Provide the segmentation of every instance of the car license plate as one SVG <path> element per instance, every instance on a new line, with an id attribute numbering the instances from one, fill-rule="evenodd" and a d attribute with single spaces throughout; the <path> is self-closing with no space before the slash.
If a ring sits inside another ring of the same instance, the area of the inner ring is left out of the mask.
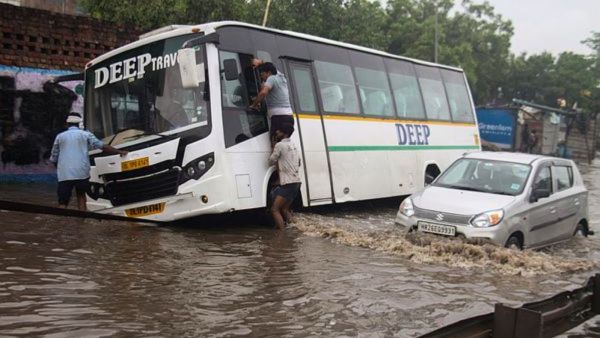
<path id="1" fill-rule="evenodd" d="M 139 207 L 127 209 L 126 208 L 125 212 L 128 217 L 141 217 L 156 214 L 162 213 L 164 211 L 165 207 L 165 202 L 160 202 L 162 203 L 158 203 Z"/>
<path id="2" fill-rule="evenodd" d="M 121 170 L 123 171 L 127 171 L 141 168 L 149 166 L 149 157 L 144 157 L 140 158 L 126 161 L 121 162 Z"/>
<path id="3" fill-rule="evenodd" d="M 455 236 L 456 234 L 456 228 L 453 226 L 444 225 L 440 224 L 425 222 L 418 222 L 418 230 L 424 232 L 433 233 L 441 235 L 450 236 Z"/>

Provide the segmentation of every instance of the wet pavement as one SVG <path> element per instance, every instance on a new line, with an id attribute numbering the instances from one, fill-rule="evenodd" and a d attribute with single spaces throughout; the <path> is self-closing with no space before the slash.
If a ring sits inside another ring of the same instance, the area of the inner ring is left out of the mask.
<path id="1" fill-rule="evenodd" d="M 599 236 L 579 238 L 538 251 L 519 252 L 425 236 L 406 237 L 393 223 L 399 200 L 387 200 L 316 209 L 297 213 L 294 227 L 277 232 L 246 214 L 215 218 L 203 218 L 168 227 L 143 226 L 131 223 L 73 219 L 0 211 L 0 336 L 83 337 L 205 337 L 255 336 L 260 337 L 355 336 L 382 337 L 413 337 L 465 318 L 489 312 L 498 301 L 514 305 L 541 299 L 580 286 L 595 272 L 600 272 L 600 161 L 582 168 L 590 195 L 591 227 Z M 0 185 L 0 198 L 50 205 L 54 204 L 54 188 L 49 185 Z M 585 332 L 598 332 L 598 324 L 588 323 L 577 337 L 586 336 Z"/>

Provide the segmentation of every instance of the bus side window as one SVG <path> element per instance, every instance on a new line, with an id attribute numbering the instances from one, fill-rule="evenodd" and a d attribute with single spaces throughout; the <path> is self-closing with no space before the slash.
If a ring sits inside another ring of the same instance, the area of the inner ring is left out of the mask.
<path id="1" fill-rule="evenodd" d="M 315 61 L 316 70 L 317 74 L 320 91 L 322 98 L 325 112 L 356 114 L 360 114 L 360 111 L 355 83 L 350 66 L 341 64 L 319 61 Z"/>
<path id="2" fill-rule="evenodd" d="M 474 122 L 474 115 L 469 95 L 463 74 L 461 73 L 444 69 L 441 71 L 444 83 L 450 104 L 450 110 L 452 115 L 453 121 L 462 122 Z"/>
<path id="3" fill-rule="evenodd" d="M 444 85 L 440 72 L 438 68 L 418 65 L 416 67 L 418 78 L 422 91 L 425 104 L 425 108 L 428 119 L 450 121 L 451 119 L 449 106 Z"/>
<path id="4" fill-rule="evenodd" d="M 221 84 L 223 107 L 246 107 L 249 105 L 246 87 L 243 78 L 242 74 L 241 72 L 236 80 L 226 80 L 223 72 L 221 74 Z M 236 61 L 238 70 L 242 69 L 238 54 L 236 53 L 222 51 L 219 53 L 220 59 L 220 68 L 223 69 L 225 60 L 232 59 Z"/>
<path id="5" fill-rule="evenodd" d="M 413 65 L 407 61 L 387 59 L 384 60 L 388 73 L 390 83 L 392 87 L 392 91 L 395 101 L 398 117 L 403 118 L 407 118 L 426 119 L 425 111 L 419 85 Z"/>
<path id="6" fill-rule="evenodd" d="M 239 74 L 237 79 L 229 81 L 225 79 L 223 74 L 221 74 L 221 84 L 223 108 L 223 124 L 226 147 L 230 147 L 234 145 L 245 141 L 268 131 L 268 125 L 266 115 L 266 110 L 263 104 L 261 112 L 254 112 L 247 109 L 252 99 L 258 94 L 259 85 L 257 74 L 251 66 L 252 55 L 232 52 L 220 51 L 220 63 L 222 69 L 224 60 L 229 59 L 234 59 L 237 63 Z"/>

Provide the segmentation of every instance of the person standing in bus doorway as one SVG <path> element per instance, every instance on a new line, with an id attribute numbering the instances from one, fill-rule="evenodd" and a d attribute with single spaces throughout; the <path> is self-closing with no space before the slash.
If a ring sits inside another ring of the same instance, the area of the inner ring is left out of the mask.
<path id="1" fill-rule="evenodd" d="M 86 211 L 86 194 L 89 184 L 89 177 L 90 165 L 88 153 L 89 149 L 101 149 L 110 154 L 119 154 L 123 156 L 127 154 L 127 151 L 120 150 L 105 144 L 94 136 L 91 132 L 80 129 L 79 126 L 83 120 L 79 113 L 70 113 L 66 121 L 68 129 L 56 136 L 51 152 L 50 161 L 54 163 L 57 168 L 58 186 L 57 190 L 59 207 L 67 208 L 72 193 L 73 187 L 76 190 L 78 209 L 82 211 Z"/>
<path id="2" fill-rule="evenodd" d="M 272 144 L 275 142 L 274 137 L 277 129 L 285 124 L 289 124 L 293 126 L 294 122 L 293 114 L 289 98 L 289 93 L 287 80 L 283 74 L 277 70 L 271 62 L 262 62 L 258 59 L 253 59 L 252 66 L 256 65 L 261 79 L 263 83 L 262 87 L 254 101 L 250 106 L 250 108 L 258 110 L 261 102 L 266 99 L 267 111 L 270 121 L 270 132 Z"/>
<path id="3" fill-rule="evenodd" d="M 271 214 L 277 228 L 283 230 L 285 223 L 291 221 L 291 217 L 290 208 L 300 189 L 301 182 L 299 174 L 300 166 L 300 156 L 295 144 L 290 140 L 290 136 L 294 133 L 294 128 L 292 124 L 285 124 L 275 129 L 275 137 L 277 142 L 272 153 L 269 158 L 269 165 L 277 165 L 279 169 L 279 178 L 280 184 L 273 192 L 274 199 L 271 209 Z"/>

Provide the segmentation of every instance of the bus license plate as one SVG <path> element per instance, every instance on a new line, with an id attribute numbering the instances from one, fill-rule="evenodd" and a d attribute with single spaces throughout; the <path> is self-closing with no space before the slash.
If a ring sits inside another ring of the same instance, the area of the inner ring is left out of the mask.
<path id="1" fill-rule="evenodd" d="M 441 235 L 450 236 L 455 236 L 456 234 L 456 228 L 453 226 L 444 225 L 440 224 L 425 222 L 418 222 L 418 230 L 424 232 L 432 233 Z"/>
<path id="2" fill-rule="evenodd" d="M 123 171 L 127 171 L 141 168 L 149 166 L 149 157 L 144 157 L 140 158 L 126 161 L 121 162 L 121 170 Z"/>
<path id="3" fill-rule="evenodd" d="M 126 208 L 125 212 L 128 217 L 141 217 L 156 214 L 162 213 L 164 211 L 165 207 L 165 202 L 160 202 L 162 203 L 158 203 L 139 207 L 127 209 Z"/>

